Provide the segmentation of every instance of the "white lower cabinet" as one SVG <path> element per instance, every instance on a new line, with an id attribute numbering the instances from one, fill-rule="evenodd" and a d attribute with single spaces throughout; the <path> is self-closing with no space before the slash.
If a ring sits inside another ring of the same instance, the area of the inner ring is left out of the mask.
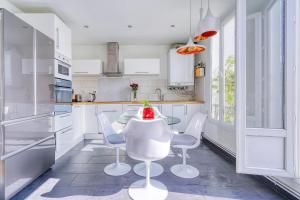
<path id="1" fill-rule="evenodd" d="M 194 114 L 201 111 L 201 104 L 188 104 L 186 105 L 187 107 L 186 106 L 187 112 L 187 126 L 188 124 L 188 123 L 192 118 Z"/>
<path id="2" fill-rule="evenodd" d="M 84 113 L 85 121 L 84 129 L 84 133 L 99 133 L 98 127 L 97 116 L 98 111 L 97 107 L 99 106 L 95 105 L 85 105 Z"/>
<path id="3" fill-rule="evenodd" d="M 161 111 L 163 115 L 167 116 L 171 116 L 179 118 L 181 122 L 178 124 L 172 125 L 172 129 L 177 130 L 180 132 L 184 132 L 189 122 L 194 114 L 201 111 L 201 104 L 162 104 L 161 107 Z"/>
<path id="4" fill-rule="evenodd" d="M 172 116 L 180 119 L 180 123 L 176 124 L 174 124 L 172 128 L 178 130 L 180 132 L 184 132 L 186 127 L 187 119 L 187 105 L 185 104 L 173 104 L 172 109 Z"/>
<path id="5" fill-rule="evenodd" d="M 56 159 L 57 159 L 66 153 L 75 145 L 74 140 L 74 136 L 72 128 L 70 127 L 71 128 L 64 129 L 60 131 L 56 132 L 56 153 L 55 155 Z"/>
<path id="6" fill-rule="evenodd" d="M 73 128 L 74 133 L 74 137 L 77 139 L 82 139 L 83 137 L 84 130 L 84 126 L 85 122 L 84 123 L 85 118 L 84 113 L 84 107 L 79 105 L 77 106 L 73 106 L 72 109 Z"/>

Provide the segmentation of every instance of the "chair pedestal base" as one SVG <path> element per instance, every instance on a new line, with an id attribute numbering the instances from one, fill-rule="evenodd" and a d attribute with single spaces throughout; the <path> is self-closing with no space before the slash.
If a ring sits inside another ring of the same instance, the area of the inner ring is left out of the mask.
<path id="1" fill-rule="evenodd" d="M 120 164 L 115 163 L 111 163 L 113 164 L 108 165 L 104 168 L 104 172 L 109 175 L 114 176 L 120 176 L 128 173 L 131 169 L 130 165 L 123 163 L 118 163 Z"/>
<path id="2" fill-rule="evenodd" d="M 154 162 L 151 162 L 150 177 L 155 177 L 160 175 L 164 172 L 164 168 L 159 164 Z M 133 170 L 137 175 L 145 177 L 146 175 L 146 167 L 144 162 L 137 164 L 133 167 Z"/>
<path id="3" fill-rule="evenodd" d="M 144 180 L 139 180 L 130 185 L 128 192 L 130 197 L 135 200 L 163 200 L 167 198 L 168 192 L 167 187 L 162 183 L 158 181 L 154 180 L 150 180 L 150 182 L 151 184 L 146 187 L 145 186 L 146 181 Z"/>
<path id="4" fill-rule="evenodd" d="M 198 176 L 199 174 L 199 170 L 194 167 L 189 165 L 177 164 L 179 165 L 175 165 L 171 167 L 171 172 L 175 175 L 182 178 L 194 178 Z"/>

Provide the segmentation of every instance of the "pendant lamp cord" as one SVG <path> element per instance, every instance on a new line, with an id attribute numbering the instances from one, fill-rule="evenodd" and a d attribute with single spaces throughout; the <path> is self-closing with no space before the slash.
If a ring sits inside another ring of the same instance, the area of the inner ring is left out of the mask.
<path id="1" fill-rule="evenodd" d="M 190 37 L 191 35 L 191 31 L 192 33 L 191 29 L 191 25 L 192 21 L 191 23 L 192 18 L 191 11 L 191 0 L 190 1 Z"/>

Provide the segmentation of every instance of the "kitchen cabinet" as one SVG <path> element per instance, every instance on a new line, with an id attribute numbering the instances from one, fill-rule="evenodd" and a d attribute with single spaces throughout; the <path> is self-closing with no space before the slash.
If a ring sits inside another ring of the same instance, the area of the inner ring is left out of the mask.
<path id="1" fill-rule="evenodd" d="M 172 111 L 172 104 L 162 104 L 161 107 L 161 113 L 165 116 L 173 116 Z"/>
<path id="2" fill-rule="evenodd" d="M 98 112 L 102 112 L 106 115 L 112 125 L 115 121 L 117 121 L 121 114 L 122 114 L 123 110 L 123 105 L 121 104 L 100 104 L 102 105 L 98 105 Z M 99 132 L 104 132 L 101 130 L 99 130 Z M 114 125 L 113 126 L 114 128 Z"/>
<path id="3" fill-rule="evenodd" d="M 74 135 L 75 138 L 79 140 L 81 140 L 83 139 L 84 127 L 84 122 L 85 118 L 84 113 L 84 107 L 82 106 L 73 106 L 72 109 L 72 119 L 73 123 L 72 124 Z"/>
<path id="4" fill-rule="evenodd" d="M 60 131 L 56 132 L 56 147 L 55 158 L 57 159 L 66 153 L 75 145 L 76 145 L 74 138 L 74 135 L 72 127 L 69 128 L 65 129 L 64 129 Z"/>
<path id="5" fill-rule="evenodd" d="M 102 61 L 98 59 L 87 59 L 83 60 L 73 60 L 72 63 L 73 64 L 72 69 L 73 75 L 98 75 L 102 74 Z"/>
<path id="6" fill-rule="evenodd" d="M 184 132 L 186 128 L 187 118 L 187 105 L 185 104 L 173 104 L 172 107 L 172 116 L 180 119 L 180 123 L 176 124 L 173 125 L 172 128 L 178 130 L 180 132 Z"/>
<path id="7" fill-rule="evenodd" d="M 168 76 L 168 85 L 171 86 L 189 86 L 194 85 L 194 56 L 192 55 L 181 55 L 176 53 L 176 49 L 170 49 L 169 52 L 168 71 L 169 75 Z"/>
<path id="8" fill-rule="evenodd" d="M 49 37 L 54 40 L 55 46 L 55 58 L 60 59 L 65 62 L 70 63 L 71 59 L 71 45 L 72 47 L 71 40 L 72 37 L 71 33 L 71 29 L 65 25 L 63 21 L 54 14 L 52 13 L 17 13 L 16 15 L 22 19 L 26 22 L 30 24 L 35 28 Z"/>
<path id="9" fill-rule="evenodd" d="M 65 114 L 57 115 L 54 116 L 54 131 L 57 132 L 63 129 L 68 128 L 72 126 L 72 114 L 68 113 Z"/>
<path id="10" fill-rule="evenodd" d="M 186 104 L 187 108 L 186 106 L 187 112 L 187 126 L 188 124 L 188 123 L 192 118 L 195 113 L 200 112 L 201 112 L 201 106 L 203 105 L 199 104 Z"/>
<path id="11" fill-rule="evenodd" d="M 97 118 L 98 109 L 97 105 L 85 105 L 84 108 L 84 116 L 85 118 L 84 123 L 85 121 L 84 129 L 84 133 L 99 133 L 98 127 L 98 123 Z"/>
<path id="12" fill-rule="evenodd" d="M 155 58 L 149 59 L 142 59 L 138 58 L 140 59 L 124 59 L 124 75 L 159 75 L 160 73 L 160 59 Z"/>
<path id="13" fill-rule="evenodd" d="M 98 106 L 98 110 L 99 112 L 103 112 L 108 118 L 111 123 L 112 123 L 117 120 L 122 113 L 122 104 L 102 104 Z"/>
<path id="14" fill-rule="evenodd" d="M 139 108 L 143 106 L 143 104 L 124 104 L 123 107 L 123 112 L 126 112 L 130 114 L 136 114 L 138 112 Z"/>

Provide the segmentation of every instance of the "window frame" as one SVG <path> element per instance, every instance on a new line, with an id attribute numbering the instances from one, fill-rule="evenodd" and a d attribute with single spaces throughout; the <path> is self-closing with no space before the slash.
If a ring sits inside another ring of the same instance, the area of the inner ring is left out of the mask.
<path id="1" fill-rule="evenodd" d="M 209 81 L 210 82 L 209 87 L 210 94 L 209 105 L 210 109 L 209 110 L 209 121 L 213 123 L 222 125 L 222 127 L 231 130 L 233 130 L 235 122 L 235 118 L 234 116 L 234 121 L 232 123 L 226 122 L 224 121 L 225 103 L 225 96 L 224 92 L 225 88 L 225 81 L 224 72 L 225 68 L 224 63 L 224 27 L 233 17 L 235 20 L 235 28 L 236 26 L 236 17 L 235 12 L 230 12 L 232 13 L 228 14 L 220 24 L 219 37 L 219 47 L 220 45 L 219 52 L 219 74 L 220 78 L 219 83 L 219 119 L 212 118 L 212 70 L 210 70 L 210 74 Z M 212 47 L 212 40 L 210 40 L 209 43 L 210 47 Z M 210 53 L 210 63 L 212 63 L 212 57 Z M 235 49 L 235 57 L 236 55 L 236 47 Z M 236 36 L 236 29 L 235 31 L 235 38 Z M 236 67 L 235 65 L 235 69 L 236 71 Z M 236 76 L 235 79 L 236 81 Z"/>

